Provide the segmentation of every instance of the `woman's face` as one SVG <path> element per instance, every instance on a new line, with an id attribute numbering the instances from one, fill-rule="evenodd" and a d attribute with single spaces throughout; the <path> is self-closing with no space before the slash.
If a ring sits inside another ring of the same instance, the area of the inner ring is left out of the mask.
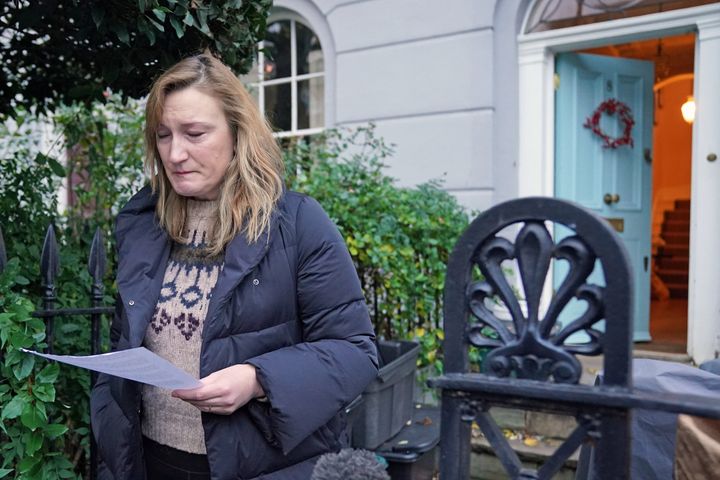
<path id="1" fill-rule="evenodd" d="M 156 145 L 166 174 L 175 192 L 182 196 L 208 200 L 217 198 L 228 166 L 233 156 L 234 141 L 233 135 L 219 101 L 215 98 L 193 87 L 189 87 L 166 95 L 162 119 L 156 131 Z"/>

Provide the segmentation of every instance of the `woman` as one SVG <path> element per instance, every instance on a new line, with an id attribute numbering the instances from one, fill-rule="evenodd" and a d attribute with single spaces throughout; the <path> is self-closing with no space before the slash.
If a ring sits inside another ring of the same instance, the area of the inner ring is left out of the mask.
<path id="1" fill-rule="evenodd" d="M 344 423 L 341 411 L 377 374 L 374 335 L 356 273 L 339 232 L 315 200 L 283 189 L 281 154 L 270 131 L 239 80 L 224 64 L 206 53 L 181 61 L 156 80 L 147 100 L 145 136 L 146 164 L 150 185 L 134 196 L 119 214 L 116 225 L 118 256 L 118 303 L 111 331 L 113 350 L 145 346 L 202 380 L 198 389 L 168 391 L 102 374 L 92 392 L 92 426 L 107 477 L 118 479 L 308 479 L 319 454 L 340 449 Z"/>

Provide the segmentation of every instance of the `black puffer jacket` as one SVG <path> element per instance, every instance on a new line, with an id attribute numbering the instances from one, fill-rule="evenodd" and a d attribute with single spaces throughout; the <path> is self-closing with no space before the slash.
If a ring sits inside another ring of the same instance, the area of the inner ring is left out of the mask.
<path id="1" fill-rule="evenodd" d="M 300 194 L 285 192 L 275 212 L 269 232 L 252 245 L 239 235 L 226 248 L 224 265 L 212 296 L 204 325 L 200 363 L 200 377 L 235 364 L 246 363 L 254 365 L 269 402 L 252 401 L 229 416 L 202 413 L 208 458 L 213 479 L 306 480 L 310 475 L 313 460 L 321 453 L 339 450 L 345 422 L 340 410 L 361 392 L 378 372 L 373 331 L 355 269 L 339 232 L 316 201 Z M 113 349 L 140 347 L 158 298 L 171 245 L 167 235 L 157 225 L 154 211 L 156 200 L 147 187 L 134 196 L 118 216 L 116 230 L 119 262 L 117 280 L 119 295 L 111 333 Z M 101 374 L 91 396 L 92 425 L 106 473 L 118 480 L 145 479 L 141 435 L 141 390 L 137 383 Z"/>

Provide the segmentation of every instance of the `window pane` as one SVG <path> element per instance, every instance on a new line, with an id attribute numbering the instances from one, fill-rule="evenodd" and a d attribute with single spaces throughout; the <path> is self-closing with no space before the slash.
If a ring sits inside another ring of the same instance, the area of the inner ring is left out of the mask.
<path id="1" fill-rule="evenodd" d="M 265 113 L 266 117 L 270 123 L 276 130 L 287 131 L 291 131 L 291 87 L 290 83 L 283 83 L 277 85 L 265 86 Z"/>
<path id="2" fill-rule="evenodd" d="M 324 67 L 323 62 L 323 55 L 319 40 L 315 34 L 309 29 L 300 23 L 296 21 L 297 61 L 297 74 L 300 75 L 308 73 L 322 72 Z"/>
<path id="3" fill-rule="evenodd" d="M 320 128 L 324 127 L 324 77 L 316 77 L 304 81 L 298 82 L 298 129 L 316 128 Z"/>
<path id="4" fill-rule="evenodd" d="M 525 33 L 530 33 L 574 26 L 637 16 L 714 3 L 719 0 L 538 0 L 529 15 Z"/>
<path id="5" fill-rule="evenodd" d="M 289 77 L 291 73 L 291 63 L 290 20 L 272 22 L 268 27 L 266 37 L 264 44 L 265 54 L 265 61 L 263 75 L 266 80 L 277 78 Z"/>

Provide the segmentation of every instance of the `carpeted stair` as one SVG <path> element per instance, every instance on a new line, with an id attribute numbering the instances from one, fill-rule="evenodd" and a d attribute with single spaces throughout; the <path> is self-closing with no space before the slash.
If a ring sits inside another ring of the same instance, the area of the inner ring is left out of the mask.
<path id="1" fill-rule="evenodd" d="M 687 298 L 688 294 L 689 239 L 690 221 L 690 200 L 676 200 L 673 209 L 665 212 L 662 225 L 661 236 L 665 243 L 660 249 L 656 260 L 658 268 L 657 273 L 670 291 L 671 298 Z"/>

